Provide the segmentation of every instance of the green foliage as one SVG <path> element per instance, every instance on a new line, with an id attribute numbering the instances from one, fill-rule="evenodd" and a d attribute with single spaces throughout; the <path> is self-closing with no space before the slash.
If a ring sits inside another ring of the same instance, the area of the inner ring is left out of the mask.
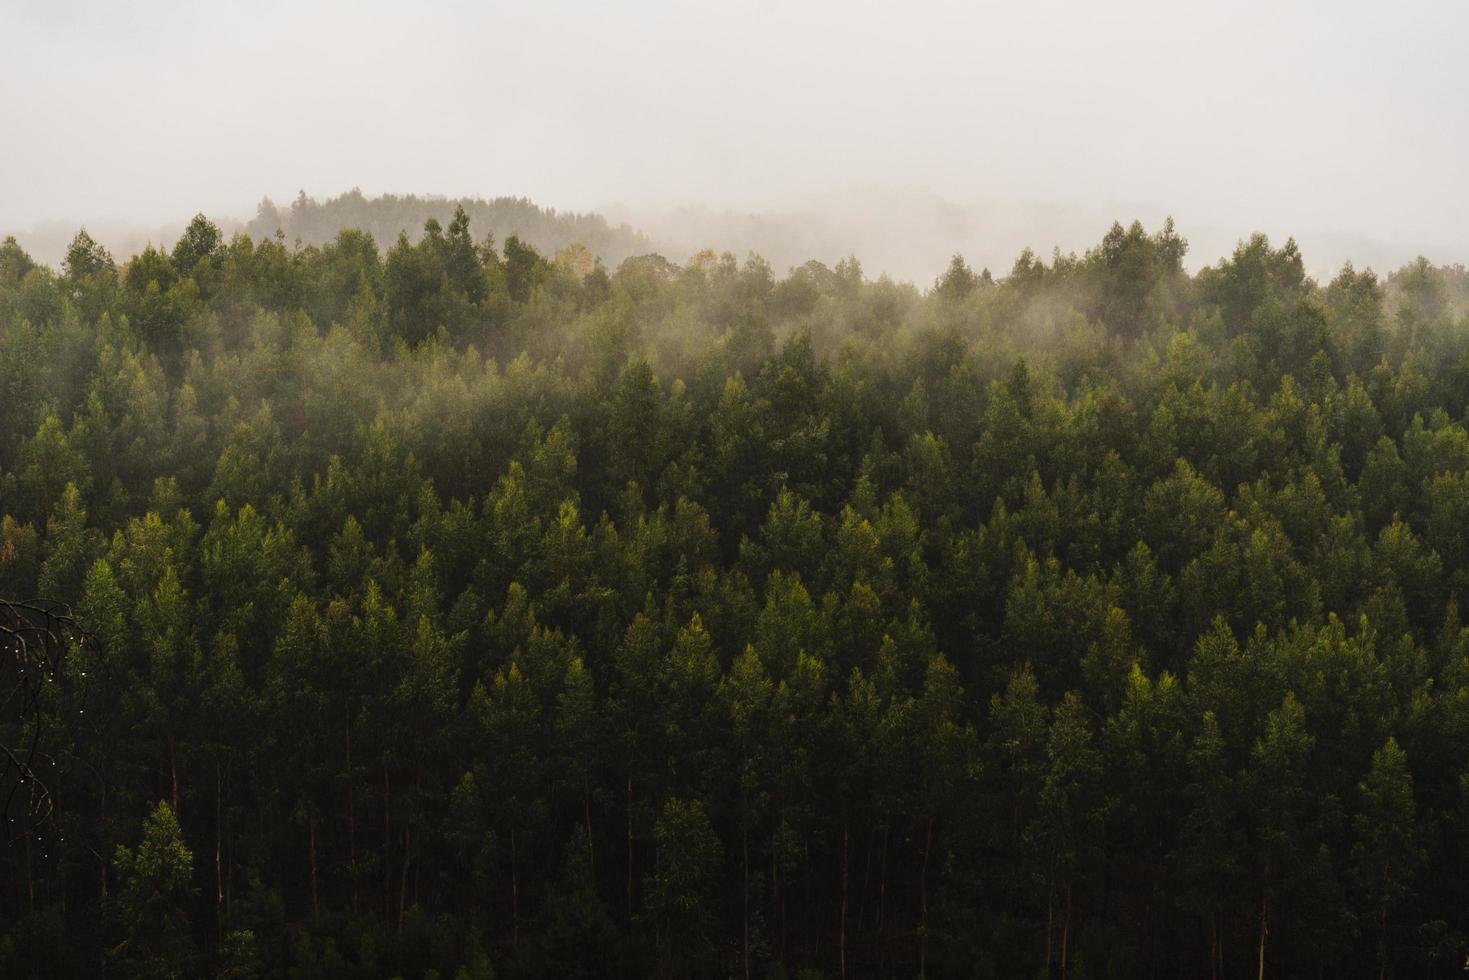
<path id="1" fill-rule="evenodd" d="M 191 221 L 175 245 L 171 257 L 174 268 L 182 275 L 199 276 L 198 264 L 214 257 L 222 243 L 222 235 L 219 227 L 199 213 Z"/>
<path id="2" fill-rule="evenodd" d="M 82 231 L 57 275 L 8 240 L 0 248 L 0 601 L 44 596 L 70 604 L 85 631 L 25 718 L 0 713 L 0 746 L 12 754 L 34 736 L 55 807 L 39 835 L 6 835 L 0 850 L 0 974 L 182 976 L 1179 975 L 1353 975 L 1450 975 L 1469 952 L 1469 637 L 1458 612 L 1469 602 L 1469 278 L 1422 261 L 1384 277 L 1350 268 L 1318 287 L 1295 247 L 1250 237 L 1226 260 L 1190 276 L 1177 230 L 1117 224 L 1084 255 L 1021 256 L 999 280 L 955 258 L 928 292 L 815 261 L 781 274 L 759 258 L 704 253 L 675 265 L 624 229 L 519 203 L 364 197 L 273 206 L 230 241 L 201 215 L 176 244 L 117 263 Z"/>
<path id="3" fill-rule="evenodd" d="M 196 891 L 192 884 L 193 854 L 183 840 L 178 820 L 167 803 L 160 801 L 143 824 L 143 838 L 136 851 L 119 844 L 113 861 L 120 879 L 117 904 L 123 938 L 109 953 L 129 976 L 155 978 L 191 977 L 195 955 L 189 933 L 189 903 Z"/>
<path id="4" fill-rule="evenodd" d="M 721 847 L 702 801 L 673 798 L 666 801 L 655 826 L 656 868 L 648 888 L 650 913 L 656 922 L 660 942 L 671 950 L 674 961 L 686 969 L 708 953 L 712 944 L 713 913 L 717 896 L 715 891 L 716 869 L 721 859 Z"/>

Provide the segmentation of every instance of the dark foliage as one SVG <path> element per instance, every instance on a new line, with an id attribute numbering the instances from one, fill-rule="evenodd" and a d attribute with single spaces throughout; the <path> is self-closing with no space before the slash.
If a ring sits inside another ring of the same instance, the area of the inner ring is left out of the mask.
<path id="1" fill-rule="evenodd" d="M 758 257 L 622 258 L 593 235 L 548 255 L 527 235 L 474 241 L 475 208 L 434 216 L 416 242 L 384 220 L 313 238 L 333 207 L 302 199 L 285 232 L 225 240 L 201 217 L 170 252 L 150 250 L 121 266 L 81 234 L 61 275 L 0 244 L 0 598 L 68 602 L 93 641 L 64 650 L 68 668 L 22 718 L 0 715 L 0 745 L 16 747 L 43 721 L 48 829 L 0 849 L 0 976 L 696 976 L 1256 976 L 1458 974 L 1469 950 L 1469 594 L 1469 285 L 1463 270 L 1418 263 L 1384 279 L 1348 268 L 1325 287 L 1306 277 L 1297 249 L 1252 237 L 1228 260 L 1189 276 L 1177 233 L 1116 226 L 1093 252 L 1042 261 L 1028 251 L 1001 280 L 955 259 L 930 292 L 811 262 L 780 278 Z"/>

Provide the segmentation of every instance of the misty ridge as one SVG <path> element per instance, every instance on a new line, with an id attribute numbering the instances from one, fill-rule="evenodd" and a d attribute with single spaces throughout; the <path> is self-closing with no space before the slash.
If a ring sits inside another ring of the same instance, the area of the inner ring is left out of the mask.
<path id="1" fill-rule="evenodd" d="M 302 191 L 287 204 L 262 198 L 253 217 L 212 216 L 226 236 L 242 230 L 258 240 L 282 232 L 286 245 L 322 246 L 343 229 L 367 231 L 384 250 L 405 233 L 414 241 L 429 218 L 447 226 L 456 207 L 464 207 L 479 235 L 488 233 L 501 240 L 513 234 L 548 256 L 574 243 L 583 245 L 612 268 L 632 255 L 658 253 L 680 265 L 700 251 L 762 256 L 780 274 L 813 259 L 830 265 L 855 256 L 869 273 L 926 287 L 954 253 L 962 253 L 971 264 L 999 275 L 1027 248 L 1044 257 L 1084 251 L 1116 220 L 1160 226 L 1170 212 L 1153 205 L 1085 206 L 993 198 L 962 205 L 926 191 L 869 185 L 853 187 L 840 194 L 810 195 L 803 203 L 751 210 L 699 206 L 609 205 L 594 212 L 559 212 L 521 197 L 465 198 L 415 194 L 367 196 L 357 189 L 319 201 Z M 1280 229 L 1271 236 L 1299 241 L 1310 275 L 1327 280 L 1345 264 L 1388 272 L 1424 255 L 1439 262 L 1462 262 L 1458 249 L 1442 243 L 1391 241 L 1363 232 Z M 0 234 L 11 234 L 36 260 L 57 267 L 79 224 L 121 261 L 151 245 L 166 247 L 184 231 L 184 219 L 175 222 L 145 225 L 114 221 L 44 222 L 25 228 L 0 228 Z M 1183 224 L 1191 244 L 1185 265 L 1193 271 L 1227 256 L 1257 228 Z"/>
<path id="2" fill-rule="evenodd" d="M 522 197 L 460 198 L 415 194 L 366 196 L 358 188 L 318 202 L 303 190 L 285 207 L 263 197 L 250 220 L 223 219 L 214 225 L 224 237 L 243 233 L 258 242 L 274 239 L 291 249 L 326 247 L 346 231 L 366 233 L 384 256 L 394 245 L 419 242 L 429 223 L 442 230 L 461 212 L 488 247 L 512 237 L 552 262 L 573 264 L 585 276 L 593 260 L 610 271 L 637 257 L 708 270 L 712 261 L 754 261 L 771 277 L 794 276 L 851 263 L 865 275 L 927 290 L 943 282 L 939 274 L 955 259 L 982 271 L 987 281 L 1050 264 L 1056 272 L 1078 267 L 1080 252 L 1091 258 L 1098 233 L 1112 223 L 1115 236 L 1123 227 L 1102 208 L 995 202 L 958 206 L 930 193 L 873 186 L 814 200 L 798 208 L 749 212 L 690 206 L 671 208 L 613 206 L 600 213 L 557 212 Z M 1435 275 L 1443 310 L 1454 317 L 1465 305 L 1465 274 L 1462 262 L 1437 268 L 1427 259 L 1363 234 L 1314 236 L 1328 260 L 1310 256 L 1294 236 L 1288 236 L 1303 270 L 1326 282 L 1344 271 L 1387 269 L 1386 286 Z M 92 240 L 124 261 L 156 245 L 166 246 L 186 232 L 183 223 L 150 228 L 104 223 L 89 231 Z M 1180 253 L 1179 268 L 1196 271 L 1269 239 L 1204 229 L 1203 246 L 1191 231 Z M 60 265 L 76 230 L 54 221 L 15 237 L 42 263 Z M 1080 311 L 1088 308 L 1074 281 L 1060 287 L 1054 280 L 1045 295 L 1052 319 L 1062 311 L 1054 305 L 1065 295 Z M 1144 224 L 1173 226 L 1172 215 L 1143 206 L 1132 222 L 1134 236 Z M 1388 309 L 1395 309 L 1407 286 L 1390 290 Z M 1034 248 L 1036 241 L 1065 241 L 1046 252 Z"/>
<path id="3" fill-rule="evenodd" d="M 451 199 L 429 195 L 385 195 L 369 199 L 355 189 L 319 203 L 302 191 L 289 203 L 280 207 L 268 197 L 260 200 L 253 218 L 221 217 L 215 223 L 227 237 L 241 231 L 260 241 L 280 233 L 287 246 L 323 246 L 343 230 L 352 229 L 371 234 L 380 247 L 390 247 L 403 232 L 416 240 L 429 218 L 447 226 L 457 207 L 463 207 L 478 231 L 503 239 L 514 233 L 542 252 L 551 254 L 578 242 L 614 264 L 633 254 L 650 251 L 648 240 L 626 226 L 613 227 L 599 215 L 564 213 L 542 208 L 523 198 L 503 197 L 487 201 L 475 198 Z M 120 260 L 127 260 L 152 245 L 167 248 L 184 232 L 187 221 L 148 227 L 116 222 L 85 222 L 90 236 Z M 52 220 L 14 234 L 17 240 L 37 260 L 55 266 L 61 263 L 77 228 Z"/>
<path id="4" fill-rule="evenodd" d="M 561 213 L 541 207 L 524 198 L 501 197 L 491 200 L 385 195 L 368 199 L 358 189 L 318 203 L 303 192 L 286 208 L 277 207 L 268 197 L 258 205 L 256 215 L 242 230 L 258 240 L 280 233 L 285 242 L 313 246 L 328 245 L 343 229 L 366 232 L 385 248 L 404 235 L 415 241 L 429 219 L 447 227 L 461 208 L 480 238 L 487 234 L 501 241 L 513 235 L 550 257 L 570 246 L 580 245 L 614 267 L 630 256 L 653 251 L 651 242 L 626 224 L 614 226 L 598 214 Z"/>

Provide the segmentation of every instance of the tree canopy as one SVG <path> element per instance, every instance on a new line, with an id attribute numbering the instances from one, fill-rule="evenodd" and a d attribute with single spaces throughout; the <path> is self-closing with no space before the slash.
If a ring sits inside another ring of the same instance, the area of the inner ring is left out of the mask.
<path id="1" fill-rule="evenodd" d="M 408 233 L 356 195 L 319 205 L 304 197 L 229 239 L 201 215 L 174 246 L 118 263 L 82 231 L 58 273 L 0 244 L 0 599 L 64 601 L 84 631 L 20 715 L 0 713 L 0 747 L 37 746 L 27 769 L 6 767 L 2 794 L 42 780 L 55 807 L 0 849 L 0 976 L 406 977 L 677 976 L 1250 976 L 1458 974 L 1469 950 L 1469 464 L 1469 274 L 1422 261 L 1382 277 L 1348 267 L 1325 285 L 1306 277 L 1298 248 L 1253 235 L 1225 260 L 1190 275 L 1178 231 L 1117 224 L 1084 255 L 1023 256 L 999 279 L 956 256 L 928 290 L 813 261 L 780 274 L 757 256 L 699 254 L 685 264 L 608 246 L 605 224 L 564 242 L 511 233 L 466 202 Z M 316 236 L 335 208 L 360 226 Z"/>

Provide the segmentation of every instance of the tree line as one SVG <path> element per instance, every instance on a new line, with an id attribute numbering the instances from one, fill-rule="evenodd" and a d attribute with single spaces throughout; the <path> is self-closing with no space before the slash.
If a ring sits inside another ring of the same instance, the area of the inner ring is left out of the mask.
<path id="1" fill-rule="evenodd" d="M 1298 248 L 1256 236 L 1194 275 L 1176 229 L 1115 226 L 1084 255 L 1023 253 L 1002 277 L 955 259 L 928 290 L 813 261 L 779 276 L 758 255 L 632 256 L 609 268 L 585 245 L 544 254 L 514 235 L 477 237 L 464 208 L 385 248 L 361 229 L 315 244 L 236 234 L 197 217 L 177 243 L 119 264 L 83 230 L 56 271 L 0 244 L 0 599 L 67 602 L 80 629 L 29 711 L 0 714 L 0 747 L 37 746 L 33 773 L 55 804 L 40 821 L 10 804 L 0 863 L 0 974 L 15 976 L 561 977 L 566 976 L 1450 976 L 1469 952 L 1469 597 L 1469 275 L 1421 260 L 1383 278 L 1347 267 L 1325 285 L 1308 278 Z"/>
<path id="2" fill-rule="evenodd" d="M 245 225 L 244 231 L 256 240 L 280 236 L 284 241 L 319 247 L 331 243 L 341 229 L 355 229 L 373 236 L 377 242 L 392 243 L 404 229 L 418 230 L 430 218 L 446 226 L 461 209 L 480 231 L 504 238 L 513 233 L 543 253 L 553 254 L 570 245 L 581 244 L 614 266 L 628 257 L 651 251 L 649 239 L 625 224 L 614 225 L 595 213 L 560 212 L 538 206 L 526 198 L 448 198 L 385 194 L 368 198 L 357 188 L 346 193 L 319 201 L 302 191 L 284 208 L 267 197 L 258 204 L 255 217 Z"/>

